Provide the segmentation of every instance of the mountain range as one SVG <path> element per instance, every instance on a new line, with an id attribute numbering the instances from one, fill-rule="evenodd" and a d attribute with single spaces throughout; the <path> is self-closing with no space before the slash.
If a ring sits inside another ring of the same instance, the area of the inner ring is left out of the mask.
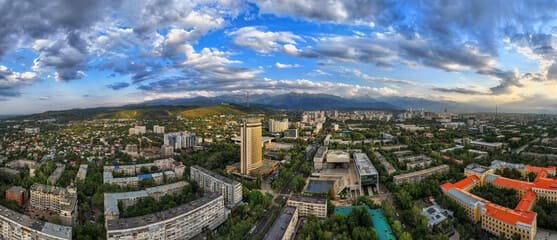
<path id="1" fill-rule="evenodd" d="M 459 108 L 460 104 L 454 102 L 442 101 L 434 101 L 421 98 L 401 97 L 383 97 L 379 98 L 363 97 L 346 98 L 334 95 L 326 94 L 292 93 L 274 95 L 266 94 L 241 95 L 239 94 L 231 95 L 224 95 L 212 97 L 179 98 L 171 99 L 160 99 L 149 101 L 134 105 L 154 106 L 161 105 L 168 105 L 172 106 L 183 105 L 212 105 L 222 103 L 229 103 L 247 106 L 248 105 L 264 107 L 276 109 L 301 110 L 334 109 L 343 110 L 358 109 L 381 110 L 402 110 L 410 108 L 423 108 L 433 111 L 441 111 L 447 108 Z"/>

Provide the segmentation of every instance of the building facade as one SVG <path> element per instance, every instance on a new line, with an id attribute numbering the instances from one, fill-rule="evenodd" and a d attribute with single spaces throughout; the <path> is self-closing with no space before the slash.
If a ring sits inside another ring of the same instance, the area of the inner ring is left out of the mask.
<path id="1" fill-rule="evenodd" d="M 18 213 L 3 206 L 0 206 L 0 239 L 18 240 L 21 239 L 44 240 L 72 240 L 72 228 L 51 223 L 41 221 L 33 219 L 29 216 Z"/>
<path id="2" fill-rule="evenodd" d="M 203 197 L 186 204 L 160 212 L 137 217 L 127 218 L 122 218 L 111 220 L 107 220 L 106 224 L 107 236 L 107 240 L 139 240 L 162 239 L 167 240 L 190 239 L 202 232 L 206 230 L 214 230 L 227 220 L 227 212 L 224 206 L 224 197 L 217 193 L 208 193 Z"/>
<path id="3" fill-rule="evenodd" d="M 196 133 L 186 132 L 175 132 L 171 133 L 168 133 L 164 134 L 164 145 L 173 146 L 174 150 L 183 149 L 190 149 L 194 148 L 197 144 L 197 138 L 195 134 Z"/>
<path id="4" fill-rule="evenodd" d="M 297 207 L 299 216 L 306 216 L 313 215 L 320 218 L 327 218 L 327 200 L 326 198 L 307 196 L 302 195 L 298 194 L 292 194 L 287 201 L 287 206 Z"/>
<path id="5" fill-rule="evenodd" d="M 241 145 L 241 174 L 248 175 L 254 170 L 262 166 L 263 162 L 262 159 L 262 129 L 261 122 L 252 120 L 248 121 L 244 121 L 240 131 Z"/>
<path id="6" fill-rule="evenodd" d="M 77 210 L 78 205 L 77 200 L 77 194 L 76 189 L 72 187 L 64 188 L 39 184 L 33 184 L 30 189 L 30 199 L 29 203 L 32 209 L 47 212 L 51 212 L 59 215 L 62 222 L 66 225 L 70 225 L 74 223 L 77 218 L 78 211 Z"/>
<path id="7" fill-rule="evenodd" d="M 225 204 L 228 206 L 233 206 L 239 204 L 242 200 L 242 187 L 241 183 L 231 179 L 222 176 L 216 173 L 196 165 L 190 168 L 190 179 L 198 183 L 200 187 L 207 191 L 220 193 L 224 198 Z"/>
<path id="8" fill-rule="evenodd" d="M 287 206 L 282 209 L 280 214 L 275 221 L 269 230 L 265 235 L 263 239 L 266 240 L 289 240 L 293 239 L 296 230 L 296 226 L 298 221 L 298 211 L 296 207 Z"/>
<path id="9" fill-rule="evenodd" d="M 279 133 L 283 132 L 289 128 L 289 123 L 287 118 L 286 118 L 282 120 L 278 120 L 270 119 L 269 122 L 269 127 L 268 125 L 269 132 L 274 133 Z"/>

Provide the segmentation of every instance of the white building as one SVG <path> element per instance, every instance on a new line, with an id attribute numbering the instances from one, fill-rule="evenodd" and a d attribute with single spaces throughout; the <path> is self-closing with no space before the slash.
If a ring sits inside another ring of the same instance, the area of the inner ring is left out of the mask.
<path id="1" fill-rule="evenodd" d="M 206 191 L 215 192 L 219 193 L 224 196 L 225 204 L 228 206 L 232 206 L 236 205 L 242 201 L 242 187 L 241 183 L 231 179 L 222 176 L 216 173 L 196 165 L 190 168 L 190 179 L 198 183 L 200 187 Z"/>
<path id="2" fill-rule="evenodd" d="M 0 238 L 2 239 L 17 240 L 22 239 L 45 240 L 68 240 L 72 239 L 72 228 L 51 223 L 41 221 L 33 219 L 29 216 L 18 213 L 3 206 L 0 206 Z"/>
<path id="3" fill-rule="evenodd" d="M 25 128 L 24 131 L 25 134 L 29 134 L 33 135 L 41 133 L 40 132 L 40 128 L 36 127 L 38 128 Z"/>
<path id="4" fill-rule="evenodd" d="M 129 129 L 129 135 L 136 135 L 145 134 L 146 132 L 146 127 L 144 126 L 136 126 L 134 127 Z"/>
<path id="5" fill-rule="evenodd" d="M 223 196 L 217 193 L 207 193 L 204 197 L 168 210 L 142 216 L 127 218 L 122 218 L 106 221 L 107 240 L 139 240 L 162 239 L 167 240 L 190 239 L 199 234 L 206 229 L 213 230 L 225 222 L 228 216 L 227 212 L 224 206 L 224 200 Z"/>
<path id="6" fill-rule="evenodd" d="M 197 139 L 195 133 L 187 132 L 175 132 L 171 133 L 168 133 L 164 134 L 164 145 L 166 145 L 173 146 L 174 150 L 181 149 L 190 149 L 196 146 L 197 144 Z"/>
<path id="7" fill-rule="evenodd" d="M 287 118 L 284 119 L 279 121 L 279 120 L 270 119 L 269 122 L 269 127 L 268 125 L 269 132 L 274 133 L 278 133 L 283 132 L 289 128 L 289 123 Z"/>
<path id="8" fill-rule="evenodd" d="M 164 126 L 154 125 L 153 128 L 153 132 L 157 134 L 164 134 L 165 132 L 165 128 Z"/>

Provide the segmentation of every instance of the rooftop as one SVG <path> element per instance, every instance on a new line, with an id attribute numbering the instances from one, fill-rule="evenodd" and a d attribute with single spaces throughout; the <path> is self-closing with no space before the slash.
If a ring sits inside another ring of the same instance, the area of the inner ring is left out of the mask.
<path id="1" fill-rule="evenodd" d="M 115 215 L 119 215 L 118 201 L 129 199 L 134 199 L 141 198 L 153 195 L 157 193 L 165 193 L 173 190 L 180 189 L 189 184 L 183 181 L 175 183 L 153 187 L 138 191 L 130 192 L 104 193 L 104 198 L 105 214 Z"/>
<path id="2" fill-rule="evenodd" d="M 495 218 L 510 224 L 515 225 L 518 223 L 522 223 L 524 224 L 531 225 L 536 218 L 537 214 L 535 212 L 527 211 L 519 211 L 511 209 L 492 203 L 488 203 L 486 206 L 486 213 L 487 215 Z"/>
<path id="3" fill-rule="evenodd" d="M 21 225 L 50 235 L 65 239 L 72 239 L 72 227 L 63 226 L 51 223 L 40 221 L 32 218 L 26 215 L 21 214 L 7 208 L 3 206 L 0 206 L 0 217 L 8 219 Z"/>
<path id="4" fill-rule="evenodd" d="M 197 165 L 195 165 L 191 167 L 191 169 L 195 169 L 200 171 L 204 173 L 225 183 L 235 185 L 240 184 L 239 182 L 229 178 L 225 177 L 210 170 L 209 170 Z"/>
<path id="5" fill-rule="evenodd" d="M 371 162 L 367 155 L 368 154 L 355 152 L 353 155 L 355 163 L 360 175 L 378 175 L 378 172 Z"/>
<path id="6" fill-rule="evenodd" d="M 323 197 L 319 197 L 307 196 L 299 194 L 292 194 L 289 198 L 288 200 L 292 200 L 293 201 L 310 203 L 317 204 L 325 204 L 327 203 L 327 199 Z"/>
<path id="7" fill-rule="evenodd" d="M 160 212 L 149 214 L 142 216 L 127 218 L 121 218 L 107 221 L 106 224 L 107 231 L 142 227 L 162 221 L 167 220 L 186 214 L 203 206 L 215 200 L 219 201 L 223 201 L 223 198 L 220 194 L 212 192 L 208 192 L 202 197 L 191 202 L 181 205 L 177 207 L 166 210 Z"/>
<path id="8" fill-rule="evenodd" d="M 282 239 L 285 233 L 287 228 L 292 220 L 296 211 L 296 207 L 285 206 L 269 230 L 265 235 L 264 239 L 274 240 L 275 239 Z"/>

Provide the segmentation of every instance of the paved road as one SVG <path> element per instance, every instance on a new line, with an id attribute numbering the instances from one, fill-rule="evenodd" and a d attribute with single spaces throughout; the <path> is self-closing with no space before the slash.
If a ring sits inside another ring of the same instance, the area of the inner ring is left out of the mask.
<path id="1" fill-rule="evenodd" d="M 273 217 L 273 212 L 279 213 L 281 206 L 275 201 L 280 198 L 284 199 L 288 196 L 291 191 L 291 183 L 293 179 L 299 172 L 300 168 L 304 161 L 310 161 L 316 149 L 318 148 L 319 144 L 322 140 L 319 136 L 313 143 L 309 145 L 306 149 L 305 157 L 302 158 L 302 162 L 293 172 L 290 179 L 284 186 L 279 193 L 274 195 L 271 208 L 258 220 L 252 229 L 248 233 L 243 239 L 251 239 L 258 236 L 262 236 L 265 234 L 272 224 L 274 219 Z"/>
<path id="2" fill-rule="evenodd" d="M 513 153 L 518 154 L 520 153 L 529 146 L 533 143 L 539 141 L 540 139 L 541 138 L 537 138 L 520 147 L 514 150 L 513 149 Z"/>

